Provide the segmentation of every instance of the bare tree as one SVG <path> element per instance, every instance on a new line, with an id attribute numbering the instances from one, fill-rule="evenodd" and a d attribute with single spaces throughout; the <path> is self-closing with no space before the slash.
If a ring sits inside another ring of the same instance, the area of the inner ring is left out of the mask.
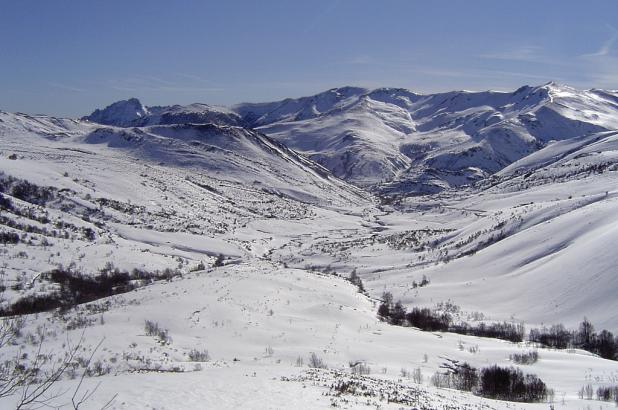
<path id="1" fill-rule="evenodd" d="M 57 383 L 76 362 L 77 354 L 83 346 L 84 338 L 83 332 L 75 345 L 67 339 L 66 348 L 61 359 L 52 364 L 50 368 L 43 370 L 46 359 L 43 353 L 44 337 L 39 339 L 34 356 L 29 356 L 18 350 L 12 354 L 8 351 L 17 340 L 24 322 L 22 318 L 1 318 L 0 323 L 0 357 L 5 358 L 0 364 L 0 399 L 11 397 L 17 398 L 14 404 L 16 409 L 51 407 L 64 396 L 70 395 L 71 389 L 58 388 Z M 83 390 L 83 382 L 92 358 L 104 340 L 101 340 L 92 352 L 85 365 L 79 381 L 72 394 L 70 403 L 65 403 L 76 410 L 94 394 L 99 386 L 99 384 L 92 389 Z M 101 408 L 108 408 L 115 398 L 115 396 Z"/>

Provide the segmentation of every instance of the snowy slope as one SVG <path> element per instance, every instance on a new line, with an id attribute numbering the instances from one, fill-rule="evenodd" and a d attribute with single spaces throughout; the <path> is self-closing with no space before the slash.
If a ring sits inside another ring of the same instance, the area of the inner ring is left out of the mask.
<path id="1" fill-rule="evenodd" d="M 58 348 L 65 340 L 66 321 L 81 319 L 86 325 L 68 332 L 70 340 L 76 340 L 82 331 L 87 336 L 82 355 L 86 357 L 104 336 L 103 345 L 96 353 L 93 362 L 100 363 L 101 375 L 85 379 L 86 390 L 101 384 L 86 408 L 99 408 L 117 393 L 112 409 L 157 408 L 284 409 L 293 405 L 305 409 L 326 409 L 334 406 L 352 409 L 382 408 L 387 409 L 546 409 L 548 404 L 510 403 L 476 397 L 471 394 L 429 386 L 429 379 L 447 359 L 466 361 L 479 368 L 493 362 L 508 367 L 511 353 L 527 351 L 530 347 L 495 340 L 449 334 L 432 333 L 387 325 L 376 318 L 374 304 L 348 283 L 334 276 L 316 275 L 303 270 L 287 269 L 261 261 L 193 273 L 168 283 L 155 284 L 125 295 L 117 296 L 68 313 L 64 319 L 46 314 L 28 321 L 23 334 L 36 333 L 36 326 L 45 323 L 48 348 Z M 555 351 L 539 348 L 540 361 L 521 369 L 537 374 L 555 390 L 556 407 L 578 410 L 592 402 L 577 399 L 577 391 L 590 379 L 596 388 L 618 374 L 618 363 L 593 357 L 581 351 Z M 371 387 L 357 395 L 336 393 L 331 386 L 352 377 L 349 363 L 362 362 L 369 368 L 369 375 L 356 377 Z M 169 331 L 170 340 L 164 344 L 144 332 L 145 320 L 154 321 Z M 323 360 L 329 370 L 310 370 L 306 364 L 312 351 Z M 210 359 L 204 362 L 192 361 L 188 354 L 195 349 L 208 352 Z M 419 369 L 423 380 L 420 385 L 401 372 Z M 72 391 L 76 382 L 65 378 L 61 388 Z M 610 409 L 613 404 L 594 402 L 595 408 Z M 396 401 L 406 394 L 413 399 L 411 404 Z M 1 404 L 8 406 L 11 401 L 6 399 Z M 55 400 L 61 404 L 65 396 Z"/>
<path id="2" fill-rule="evenodd" d="M 4 280 L 10 283 L 17 281 L 30 282 L 42 272 L 56 267 L 74 264 L 91 274 L 109 262 L 124 269 L 143 268 L 160 270 L 180 267 L 186 270 L 202 261 L 210 263 L 220 253 L 234 259 L 265 251 L 258 245 L 254 251 L 251 239 L 238 238 L 234 232 L 256 219 L 303 220 L 325 210 L 371 206 L 370 196 L 335 178 L 325 169 L 264 136 L 242 128 L 207 125 L 181 125 L 126 128 L 104 127 L 86 122 L 0 113 L 0 134 L 2 153 L 0 157 L 0 185 L 15 209 L 2 209 L 2 232 L 17 233 L 23 238 L 3 258 Z M 13 187 L 25 181 L 50 192 L 49 197 L 38 202 L 16 197 Z M 9 303 L 20 293 L 8 290 L 3 303 Z M 40 289 L 31 287 L 26 293 L 31 294 Z M 58 249 L 50 257 L 46 249 Z"/>
<path id="3" fill-rule="evenodd" d="M 13 208 L 0 208 L 0 232 L 18 234 L 19 242 L 0 244 L 3 307 L 25 296 L 44 295 L 56 289 L 43 273 L 62 265 L 91 276 L 109 264 L 122 270 L 171 271 L 178 276 L 62 312 L 28 315 L 15 349 L 33 355 L 43 334 L 49 351 L 60 351 L 68 336 L 75 341 L 84 330 L 84 356 L 104 337 L 95 359 L 99 366 L 85 381 L 89 389 L 102 383 L 86 408 L 99 408 L 117 393 L 111 408 L 351 408 L 546 409 L 548 404 L 507 403 L 431 386 L 430 378 L 447 359 L 467 361 L 476 367 L 513 364 L 508 355 L 533 349 L 530 345 L 392 326 L 378 320 L 375 312 L 382 292 L 390 291 L 407 306 L 459 306 L 456 317 L 470 322 L 502 320 L 523 321 L 527 328 L 562 323 L 573 329 L 586 315 L 598 329 L 618 330 L 617 278 L 618 142 L 615 93 L 597 90 L 581 91 L 554 84 L 523 88 L 513 93 L 465 92 L 422 95 L 399 89 L 338 88 L 312 97 L 261 104 L 242 104 L 228 109 L 201 105 L 153 107 L 127 102 L 99 112 L 99 120 L 75 120 L 0 112 L 0 183 Z M 540 376 L 555 393 L 555 407 L 569 409 L 614 407 L 608 403 L 578 399 L 580 387 L 618 384 L 618 364 L 579 350 L 539 349 L 540 361 L 520 368 Z M 356 376 L 367 387 L 367 395 L 341 394 L 331 387 Z M 167 343 L 145 334 L 144 320 L 156 321 L 172 335 Z M 309 370 L 307 363 L 312 352 L 324 359 L 329 370 Z M 343 279 L 355 270 L 363 280 L 367 296 Z M 24 180 L 36 185 L 28 199 L 13 191 Z M 188 357 L 192 349 L 209 350 L 210 360 L 199 363 Z M 350 364 L 359 361 L 370 367 L 369 375 L 353 376 Z M 416 384 L 408 373 L 419 368 L 424 380 Z M 75 382 L 66 376 L 59 387 L 70 391 Z M 333 176 L 337 175 L 370 189 L 364 191 Z M 13 398 L 1 399 L 0 406 L 10 408 Z M 398 194 L 377 199 L 372 192 Z"/>
<path id="4" fill-rule="evenodd" d="M 618 149 L 616 132 L 604 132 L 589 136 L 556 142 L 513 164 L 491 178 L 471 187 L 446 190 L 438 194 L 404 198 L 390 206 L 381 206 L 382 214 L 375 214 L 372 222 L 354 235 L 317 236 L 300 244 L 281 249 L 276 255 L 291 266 L 300 263 L 349 272 L 356 268 L 373 296 L 377 297 L 387 289 L 407 304 L 431 306 L 449 299 L 469 313 L 478 312 L 498 320 L 519 319 L 532 326 L 562 322 L 573 328 L 587 315 L 599 328 L 618 329 L 617 301 L 612 295 L 618 294 L 618 284 L 615 268 L 618 258 L 613 249 L 618 237 L 616 222 L 617 207 Z M 432 283 L 423 289 L 412 286 L 413 282 L 419 283 L 425 275 Z"/>

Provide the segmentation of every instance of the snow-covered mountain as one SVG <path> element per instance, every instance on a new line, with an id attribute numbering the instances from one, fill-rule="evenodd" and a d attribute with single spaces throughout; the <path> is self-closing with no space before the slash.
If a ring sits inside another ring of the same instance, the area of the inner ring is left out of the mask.
<path id="1" fill-rule="evenodd" d="M 55 140 L 58 145 L 67 144 L 90 149 L 97 145 L 156 164 L 194 169 L 201 173 L 237 183 L 252 184 L 260 189 L 271 190 L 279 195 L 293 197 L 297 200 L 315 203 L 339 203 L 339 200 L 356 202 L 361 197 L 367 196 L 359 190 L 332 176 L 329 171 L 264 135 L 246 128 L 230 126 L 221 126 L 210 123 L 174 123 L 170 125 L 161 125 L 125 128 L 99 125 L 88 121 L 79 121 L 41 116 L 33 116 L 0 112 L 0 135 L 8 136 L 23 135 L 35 140 L 42 138 Z"/>
<path id="2" fill-rule="evenodd" d="M 198 124 L 211 123 L 218 125 L 224 125 L 239 126 L 244 124 L 244 120 L 234 111 L 223 107 L 197 103 L 184 106 L 179 105 L 167 106 L 156 106 L 146 107 L 136 98 L 116 102 L 102 109 L 97 109 L 91 114 L 82 118 L 82 120 L 107 125 L 123 127 L 130 127 L 154 125 L 194 123 Z"/>
<path id="3" fill-rule="evenodd" d="M 0 243 L 2 297 L 0 307 L 33 306 L 67 284 L 52 281 L 49 273 L 60 267 L 85 277 L 125 271 L 136 289 L 62 310 L 28 315 L 11 353 L 35 357 L 39 337 L 52 350 L 61 351 L 67 339 L 82 339 L 86 357 L 104 337 L 103 348 L 94 354 L 92 368 L 84 383 L 89 389 L 102 382 L 92 402 L 100 408 L 117 393 L 113 408 L 239 407 L 274 408 L 398 408 L 513 409 L 513 404 L 432 386 L 432 377 L 453 359 L 479 368 L 493 364 L 515 366 L 542 378 L 561 400 L 561 408 L 577 410 L 591 403 L 577 394 L 584 385 L 597 387 L 615 384 L 618 364 L 582 350 L 555 350 L 529 344 L 391 325 L 375 316 L 383 292 L 388 291 L 407 308 L 427 307 L 469 323 L 522 322 L 529 328 L 560 323 L 574 330 L 585 316 L 599 329 L 618 330 L 618 281 L 615 273 L 618 201 L 618 93 L 598 90 L 581 91 L 552 83 L 537 87 L 523 87 L 514 92 L 456 92 L 422 96 L 403 89 L 340 88 L 304 98 L 223 108 L 205 105 L 146 107 L 134 99 L 118 102 L 81 120 L 0 112 Z M 536 349 L 541 359 L 531 365 L 516 364 L 510 355 Z M 164 330 L 165 339 L 147 332 L 144 322 L 154 322 Z M 307 369 L 316 354 L 330 369 Z M 347 279 L 352 273 L 362 280 L 365 294 Z M 521 409 L 547 408 L 546 404 L 516 404 Z M 0 407 L 10 407 L 14 397 L 0 398 Z M 72 379 L 60 380 L 61 390 L 70 390 Z M 196 401 L 186 402 L 188 388 Z M 348 385 L 362 388 L 338 391 Z"/>
<path id="4" fill-rule="evenodd" d="M 513 92 L 473 92 L 461 91 L 423 95 L 403 89 L 382 88 L 374 90 L 352 87 L 336 88 L 313 96 L 268 103 L 248 103 L 235 105 L 229 109 L 200 105 L 148 108 L 153 114 L 133 118 L 133 125 L 205 122 L 253 127 L 304 154 L 333 172 L 336 176 L 361 186 L 372 186 L 382 193 L 426 193 L 472 183 L 495 173 L 514 162 L 542 148 L 550 142 L 618 128 L 618 96 L 617 92 L 598 90 L 577 90 L 554 82 L 539 86 L 525 86 Z M 123 110 L 117 121 L 107 121 L 116 125 L 127 125 L 127 120 Z M 117 111 L 116 103 L 104 110 L 106 120 Z M 97 122 L 102 112 L 96 111 L 86 119 Z"/>
<path id="5" fill-rule="evenodd" d="M 308 155 L 345 179 L 363 186 L 380 184 L 378 190 L 413 193 L 434 192 L 448 187 L 468 184 L 488 176 L 548 144 L 551 140 L 560 140 L 618 128 L 618 106 L 616 92 L 595 90 L 581 91 L 553 83 L 537 87 L 525 86 L 513 92 L 453 92 L 430 95 L 421 95 L 400 89 L 357 90 L 352 97 L 335 89 L 308 99 L 299 99 L 306 102 L 297 112 L 302 114 L 316 105 L 314 101 L 337 101 L 311 118 L 290 114 L 277 121 L 269 121 L 266 115 L 255 122 L 261 131 Z M 284 103 L 282 107 L 294 107 L 293 103 Z"/>
<path id="6" fill-rule="evenodd" d="M 100 124 L 122 126 L 130 126 L 141 121 L 150 114 L 149 110 L 141 104 L 139 100 L 135 98 L 131 98 L 129 99 L 116 102 L 103 109 L 97 109 L 89 116 L 83 118 Z"/>

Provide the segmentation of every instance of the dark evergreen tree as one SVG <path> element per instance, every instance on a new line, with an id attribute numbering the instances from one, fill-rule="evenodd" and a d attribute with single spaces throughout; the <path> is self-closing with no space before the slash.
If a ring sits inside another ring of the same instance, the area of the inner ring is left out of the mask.
<path id="1" fill-rule="evenodd" d="M 391 312 L 390 313 L 391 323 L 395 325 L 403 325 L 406 319 L 406 310 L 404 306 L 402 305 L 401 301 L 397 301 L 394 306 Z"/>
<path id="2" fill-rule="evenodd" d="M 596 338 L 596 342 L 595 351 L 602 357 L 608 359 L 613 360 L 617 359 L 617 349 L 616 342 L 612 333 L 606 330 L 602 330 Z"/>
<path id="3" fill-rule="evenodd" d="M 589 322 L 587 318 L 584 318 L 583 322 L 580 325 L 577 335 L 576 342 L 578 346 L 584 349 L 590 351 L 593 347 L 595 333 L 594 335 L 594 326 Z"/>

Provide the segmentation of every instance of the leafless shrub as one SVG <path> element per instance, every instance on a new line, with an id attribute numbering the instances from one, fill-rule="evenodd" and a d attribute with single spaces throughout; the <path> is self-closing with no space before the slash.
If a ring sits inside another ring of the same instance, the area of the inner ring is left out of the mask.
<path id="1" fill-rule="evenodd" d="M 327 367 L 326 363 L 315 353 L 312 352 L 309 357 L 308 366 L 311 368 L 317 368 L 326 369 Z"/>
<path id="2" fill-rule="evenodd" d="M 83 381 L 88 374 L 88 368 L 93 356 L 102 344 L 103 340 L 93 349 L 89 358 L 85 360 L 85 367 L 68 403 L 61 404 L 62 397 L 71 392 L 64 390 L 55 392 L 54 386 L 65 374 L 70 379 L 76 379 L 77 353 L 83 349 L 83 334 L 75 345 L 67 341 L 65 349 L 55 361 L 53 355 L 43 354 L 44 337 L 39 337 L 36 352 L 30 356 L 24 353 L 18 353 L 12 356 L 5 350 L 16 343 L 23 325 L 23 320 L 4 318 L 0 322 L 0 354 L 4 359 L 0 364 L 0 398 L 17 397 L 15 409 L 30 408 L 33 404 L 36 408 L 49 407 L 64 407 L 68 405 L 74 409 L 78 409 L 93 396 L 97 389 L 98 385 L 93 389 L 83 389 Z M 114 401 L 114 397 L 102 408 L 107 408 Z"/>
<path id="3" fill-rule="evenodd" d="M 270 346 L 267 346 L 265 349 L 265 356 L 268 357 L 272 357 L 274 353 L 274 349 Z"/>
<path id="4" fill-rule="evenodd" d="M 362 362 L 358 361 L 360 362 L 350 362 L 349 364 L 352 374 L 359 375 L 368 375 L 371 373 L 371 369 L 366 363 Z"/>
<path id="5" fill-rule="evenodd" d="M 422 372 L 420 368 L 416 368 L 412 373 L 412 379 L 414 383 L 421 384 L 423 380 L 423 377 Z"/>
<path id="6" fill-rule="evenodd" d="M 533 364 L 537 362 L 539 357 L 538 352 L 536 350 L 522 353 L 515 353 L 510 355 L 510 360 L 518 364 L 523 365 L 528 365 Z"/>
<path id="7" fill-rule="evenodd" d="M 150 320 L 145 320 L 145 329 L 146 335 L 151 336 L 158 338 L 161 343 L 167 344 L 171 343 L 171 338 L 167 329 L 160 327 L 158 323 Z"/>
<path id="8" fill-rule="evenodd" d="M 192 349 L 188 354 L 189 360 L 193 362 L 207 362 L 210 360 L 210 356 L 208 350 L 202 350 Z"/>

